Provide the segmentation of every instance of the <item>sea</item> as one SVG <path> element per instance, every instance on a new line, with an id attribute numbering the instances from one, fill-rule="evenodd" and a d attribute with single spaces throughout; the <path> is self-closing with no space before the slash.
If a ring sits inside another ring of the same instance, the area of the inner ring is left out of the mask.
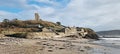
<path id="1" fill-rule="evenodd" d="M 101 49 L 103 48 L 99 49 L 96 48 L 94 49 L 93 50 L 92 54 L 120 54 L 120 38 L 99 38 L 101 39 L 97 41 L 93 41 L 92 43 L 98 45 L 104 46 L 106 49 Z"/>

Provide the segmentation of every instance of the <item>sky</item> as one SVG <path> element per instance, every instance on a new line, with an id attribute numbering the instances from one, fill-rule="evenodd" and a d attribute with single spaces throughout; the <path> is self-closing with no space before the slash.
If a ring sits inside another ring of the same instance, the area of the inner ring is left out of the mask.
<path id="1" fill-rule="evenodd" d="M 70 26 L 75 26 L 91 28 L 96 31 L 111 30 L 120 29 L 120 0 L 0 0 L 0 21 L 2 21 L 4 19 L 8 19 L 13 20 L 11 19 L 17 18 L 21 20 L 30 20 L 34 19 L 34 13 L 39 13 L 41 19 L 54 22 L 58 22 L 58 21 L 62 23 L 63 25 Z"/>

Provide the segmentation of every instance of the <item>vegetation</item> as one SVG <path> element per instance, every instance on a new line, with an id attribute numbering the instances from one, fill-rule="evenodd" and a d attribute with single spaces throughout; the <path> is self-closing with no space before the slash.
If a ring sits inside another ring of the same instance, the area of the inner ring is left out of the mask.
<path id="1" fill-rule="evenodd" d="M 56 24 L 61 25 L 61 22 L 56 22 Z"/>
<path id="2" fill-rule="evenodd" d="M 0 31 L 3 31 L 3 30 L 15 31 L 16 32 L 16 31 L 19 31 L 19 32 L 35 32 L 38 31 L 40 29 L 37 27 L 38 25 L 40 25 L 47 28 L 51 28 L 55 30 L 63 28 L 63 27 L 60 22 L 54 23 L 53 22 L 43 21 L 43 20 L 40 20 L 40 21 L 35 21 L 35 20 L 26 20 L 26 21 L 23 21 L 16 18 L 15 19 L 9 20 L 9 19 L 4 19 L 3 22 L 0 22 L 0 26 L 1 28 L 0 28 Z M 37 25 L 37 26 L 36 25 Z"/>
<path id="3" fill-rule="evenodd" d="M 62 31 L 65 26 L 61 25 L 61 22 L 56 22 L 56 23 L 40 20 L 35 21 L 37 20 L 29 20 L 23 21 L 16 18 L 11 20 L 8 19 L 4 19 L 3 22 L 0 22 L 0 33 L 1 33 L 8 36 L 18 37 L 22 38 L 26 38 L 26 35 L 30 32 L 35 32 L 42 31 L 42 29 L 43 27 L 51 29 L 51 30 L 57 34 L 57 32 L 58 32 Z M 83 36 L 83 38 L 98 39 L 99 37 L 97 35 L 92 29 L 88 28 L 76 27 L 77 29 L 77 31 L 81 31 L 81 29 L 84 29 L 84 33 L 85 32 L 89 33 L 85 36 Z M 42 27 L 39 27 L 40 26 Z"/>

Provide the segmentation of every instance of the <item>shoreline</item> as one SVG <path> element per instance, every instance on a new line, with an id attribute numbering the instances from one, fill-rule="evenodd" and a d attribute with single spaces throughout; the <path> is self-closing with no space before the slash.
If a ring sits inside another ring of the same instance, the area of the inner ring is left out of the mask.
<path id="1" fill-rule="evenodd" d="M 96 40 L 98 41 L 90 39 L 86 39 L 70 38 L 71 37 L 60 38 L 44 39 L 31 39 L 19 38 L 11 37 L 7 37 L 5 38 L 1 38 L 0 41 L 0 53 L 3 54 L 111 54 L 116 53 L 114 54 L 119 54 L 120 51 L 118 47 L 120 47 L 119 44 L 120 42 L 119 41 L 109 40 Z M 114 42 L 111 42 L 112 41 Z"/>
<path id="2" fill-rule="evenodd" d="M 46 39 L 27 39 L 21 38 L 7 37 L 8 38 L 4 38 L 0 39 L 0 53 L 3 54 L 81 54 L 79 53 L 84 54 L 90 54 L 90 53 L 92 54 L 91 50 L 93 50 L 95 48 L 103 48 L 105 47 L 97 45 L 91 44 L 88 42 L 91 40 L 87 39 L 81 39 L 73 38 L 75 39 L 71 38 L 62 38 Z"/>

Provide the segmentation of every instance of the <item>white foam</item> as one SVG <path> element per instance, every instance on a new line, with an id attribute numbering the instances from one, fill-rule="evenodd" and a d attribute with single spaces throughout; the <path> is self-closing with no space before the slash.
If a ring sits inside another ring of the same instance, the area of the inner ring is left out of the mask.
<path id="1" fill-rule="evenodd" d="M 100 39 L 107 40 L 120 40 L 120 38 L 102 38 Z"/>

